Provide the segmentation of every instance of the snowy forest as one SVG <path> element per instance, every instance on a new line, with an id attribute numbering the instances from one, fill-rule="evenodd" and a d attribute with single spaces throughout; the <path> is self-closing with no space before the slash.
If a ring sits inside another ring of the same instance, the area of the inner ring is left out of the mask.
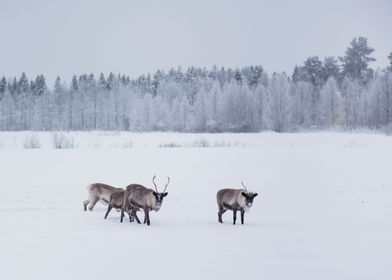
<path id="1" fill-rule="evenodd" d="M 215 67 L 211 69 L 191 67 L 187 69 L 177 68 L 167 72 L 158 70 L 153 74 L 143 75 L 135 79 L 119 74 L 100 75 L 96 78 L 92 73 L 73 77 L 69 85 L 58 76 L 53 86 L 48 86 L 45 77 L 40 75 L 30 81 L 25 72 L 19 77 L 0 78 L 0 130 L 6 131 L 25 130 L 114 130 L 137 131 L 218 132 L 256 132 L 268 130 L 280 132 L 316 129 L 324 130 L 336 128 L 349 129 L 363 128 L 392 130 L 392 52 L 389 57 L 390 65 L 385 69 L 374 70 L 368 65 L 373 61 L 372 54 L 375 50 L 369 46 L 366 38 L 360 37 L 353 39 L 342 57 L 326 57 L 321 59 L 317 56 L 308 57 L 303 64 L 295 67 L 292 74 L 280 73 L 267 74 L 262 66 L 252 66 L 236 69 Z"/>

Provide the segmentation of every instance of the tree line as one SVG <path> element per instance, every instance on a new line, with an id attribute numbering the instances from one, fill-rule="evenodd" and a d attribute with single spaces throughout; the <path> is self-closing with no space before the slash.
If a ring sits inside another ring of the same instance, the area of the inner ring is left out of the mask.
<path id="1" fill-rule="evenodd" d="M 375 50 L 369 46 L 366 38 L 360 37 L 353 39 L 342 57 L 327 57 L 322 60 L 317 56 L 307 58 L 303 64 L 295 67 L 291 76 L 284 73 L 273 73 L 269 76 L 261 66 L 252 66 L 235 69 L 214 67 L 210 69 L 191 67 L 185 70 L 178 68 L 167 72 L 159 70 L 152 75 L 145 75 L 132 79 L 125 75 L 110 73 L 106 78 L 103 73 L 96 77 L 92 74 L 74 75 L 69 86 L 58 76 L 52 89 L 48 89 L 45 78 L 42 74 L 30 81 L 24 72 L 19 78 L 0 78 L 0 130 L 115 130 L 138 131 L 219 132 L 255 132 L 269 130 L 280 132 L 315 129 L 329 129 L 338 127 L 345 129 L 367 128 L 374 129 L 392 129 L 392 52 L 388 58 L 391 64 L 384 69 L 374 71 L 368 64 L 376 60 L 370 56 Z"/>

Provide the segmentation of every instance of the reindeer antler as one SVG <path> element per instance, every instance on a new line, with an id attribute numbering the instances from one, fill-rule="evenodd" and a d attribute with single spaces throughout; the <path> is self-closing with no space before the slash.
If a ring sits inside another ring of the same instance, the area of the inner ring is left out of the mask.
<path id="1" fill-rule="evenodd" d="M 163 194 L 166 190 L 166 189 L 170 182 L 170 177 L 168 177 L 168 181 L 164 188 Z"/>
<path id="2" fill-rule="evenodd" d="M 241 182 L 242 185 L 246 191 L 247 193 L 248 191 L 248 190 L 242 181 Z"/>
<path id="3" fill-rule="evenodd" d="M 156 175 L 154 175 L 152 180 L 155 187 L 156 192 L 158 192 L 157 186 L 155 182 Z"/>

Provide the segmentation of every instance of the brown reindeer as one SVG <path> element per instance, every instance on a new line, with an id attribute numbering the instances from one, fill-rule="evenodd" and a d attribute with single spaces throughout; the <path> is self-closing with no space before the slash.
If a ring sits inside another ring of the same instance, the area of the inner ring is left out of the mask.
<path id="1" fill-rule="evenodd" d="M 231 189 L 227 188 L 219 190 L 217 193 L 217 201 L 219 210 L 218 215 L 218 222 L 223 223 L 222 219 L 222 215 L 228 210 L 233 210 L 233 224 L 236 224 L 237 211 L 240 211 L 241 215 L 241 223 L 244 224 L 244 213 L 249 211 L 253 204 L 253 199 L 259 194 L 255 193 L 249 192 L 243 183 L 241 183 L 244 189 Z"/>
<path id="2" fill-rule="evenodd" d="M 145 215 L 144 222 L 150 225 L 150 221 L 149 212 L 153 210 L 155 211 L 159 211 L 162 205 L 164 197 L 169 193 L 165 192 L 167 187 L 170 182 L 170 178 L 168 176 L 168 181 L 164 188 L 163 192 L 159 192 L 157 187 L 155 181 L 156 176 L 153 176 L 153 183 L 155 187 L 155 191 L 151 189 L 138 184 L 132 184 L 126 187 L 124 195 L 124 201 L 123 206 L 121 210 L 121 218 L 120 220 L 122 223 L 124 215 L 124 211 L 130 207 L 131 207 L 132 211 L 132 216 L 136 219 L 137 223 L 141 223 L 137 216 L 136 211 L 143 210 Z"/>
<path id="3" fill-rule="evenodd" d="M 105 220 L 112 209 L 113 208 L 114 208 L 119 211 L 120 211 L 123 205 L 124 199 L 124 192 L 125 192 L 122 188 L 121 190 L 117 190 L 112 193 L 109 201 L 107 211 L 104 217 Z M 128 212 L 130 222 L 133 222 L 132 211 L 132 207 L 131 209 L 130 207 L 126 209 L 127 214 Z"/>

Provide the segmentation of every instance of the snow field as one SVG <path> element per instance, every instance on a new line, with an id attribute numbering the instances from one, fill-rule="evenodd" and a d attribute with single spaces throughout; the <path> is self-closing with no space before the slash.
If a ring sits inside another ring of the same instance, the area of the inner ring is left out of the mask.
<path id="1" fill-rule="evenodd" d="M 381 135 L 321 133 L 309 134 L 247 134 L 189 135 L 160 133 L 129 135 L 135 144 L 132 149 L 110 149 L 113 143 L 120 143 L 126 138 L 123 134 L 110 136 L 112 140 L 101 140 L 95 135 L 90 138 L 101 142 L 101 150 L 81 143 L 89 143 L 84 133 L 72 135 L 79 148 L 57 150 L 45 145 L 44 136 L 37 134 L 43 146 L 39 149 L 25 149 L 20 146 L 10 148 L 8 140 L 3 132 L 0 139 L 7 147 L 0 150 L 1 189 L 0 200 L 0 262 L 4 279 L 79 279 L 87 277 L 94 279 L 130 278 L 197 279 L 390 279 L 392 275 L 392 176 L 390 164 L 392 156 L 392 138 Z M 103 182 L 121 187 L 135 182 L 150 186 L 153 174 L 162 187 L 170 175 L 171 181 L 161 211 L 151 213 L 151 226 L 119 222 L 119 214 L 113 210 L 107 220 L 103 219 L 106 207 L 98 204 L 93 212 L 82 212 L 82 201 L 87 198 L 86 184 L 94 182 Z M 232 225 L 232 213 L 228 211 L 223 216 L 224 224 L 217 223 L 216 191 L 222 187 L 239 187 L 242 179 L 251 190 L 259 193 L 250 212 L 245 214 L 245 225 Z M 227 142 L 241 141 L 248 144 L 242 147 L 176 148 L 156 148 L 163 142 L 191 143 L 203 136 L 210 144 L 221 139 Z M 8 137 L 15 137 L 17 143 L 23 143 L 23 135 L 8 133 Z"/>

